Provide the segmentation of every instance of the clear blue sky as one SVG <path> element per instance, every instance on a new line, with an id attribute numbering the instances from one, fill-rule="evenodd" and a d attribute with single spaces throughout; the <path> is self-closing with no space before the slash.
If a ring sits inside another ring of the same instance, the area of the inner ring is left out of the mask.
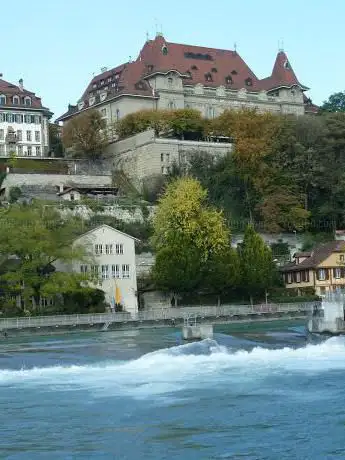
<path id="1" fill-rule="evenodd" d="M 300 82 L 311 88 L 308 93 L 315 103 L 320 103 L 332 93 L 345 90 L 345 61 L 344 34 L 345 0 L 290 0 L 284 3 L 273 0 L 216 0 L 209 2 L 190 0 L 186 1 L 130 0 L 57 0 L 18 0 L 14 2 L 4 2 L 1 6 L 1 58 L 0 71 L 6 80 L 16 82 L 22 77 L 26 88 L 37 93 L 45 104 L 54 112 L 54 119 L 66 110 L 68 103 L 76 103 L 94 73 L 99 73 L 102 66 L 113 67 L 127 61 L 129 57 L 136 58 L 145 41 L 147 31 L 151 39 L 155 34 L 155 22 L 162 25 L 163 32 L 167 41 L 228 49 L 232 49 L 235 41 L 239 53 L 256 75 L 261 78 L 270 75 L 278 47 L 278 41 L 284 39 L 284 48 Z"/>

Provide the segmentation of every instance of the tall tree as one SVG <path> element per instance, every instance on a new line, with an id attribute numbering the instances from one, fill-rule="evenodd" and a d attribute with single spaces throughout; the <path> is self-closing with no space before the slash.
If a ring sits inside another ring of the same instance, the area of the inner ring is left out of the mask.
<path id="1" fill-rule="evenodd" d="M 49 139 L 50 149 L 54 157 L 63 157 L 64 155 L 64 150 L 61 137 L 61 132 L 62 130 L 60 126 L 54 123 L 49 123 Z"/>
<path id="2" fill-rule="evenodd" d="M 188 177 L 178 179 L 168 184 L 165 194 L 161 198 L 154 218 L 152 243 L 156 253 L 156 262 L 153 272 L 157 284 L 177 293 L 205 287 L 207 274 L 211 263 L 215 264 L 222 254 L 230 250 L 230 233 L 225 224 L 224 219 L 221 213 L 207 204 L 207 193 L 197 180 Z"/>
<path id="3" fill-rule="evenodd" d="M 99 111 L 94 109 L 85 111 L 73 118 L 63 127 L 62 140 L 64 147 L 71 150 L 74 156 L 84 157 L 91 160 L 96 160 L 102 157 L 106 146 L 109 141 L 107 131 L 106 121 L 102 117 Z"/>
<path id="4" fill-rule="evenodd" d="M 323 105 L 320 108 L 322 113 L 323 112 L 345 112 L 345 92 L 338 92 L 333 94 L 329 97 L 327 101 L 324 101 Z"/>
<path id="5" fill-rule="evenodd" d="M 82 248 L 71 249 L 71 242 L 78 232 L 71 221 L 67 222 L 62 219 L 59 214 L 50 209 L 45 209 L 39 206 L 20 206 L 14 205 L 8 210 L 0 214 L 0 223 L 3 230 L 0 234 L 1 273 L 0 280 L 2 284 L 3 297 L 7 298 L 19 294 L 24 302 L 26 311 L 35 314 L 40 310 L 40 297 L 50 297 L 61 296 L 62 294 L 81 291 L 88 289 L 84 284 L 86 280 L 85 276 L 69 273 L 55 271 L 54 263 L 58 261 L 63 264 L 68 264 L 76 260 L 87 260 L 87 255 Z"/>
<path id="6" fill-rule="evenodd" d="M 272 286 L 276 277 L 275 273 L 276 271 L 272 256 L 272 251 L 265 243 L 258 233 L 256 233 L 252 225 L 248 225 L 245 232 L 243 242 L 238 248 L 240 261 L 242 284 L 243 288 L 249 294 L 251 303 L 253 304 L 253 298 L 257 295 L 261 295 Z"/>

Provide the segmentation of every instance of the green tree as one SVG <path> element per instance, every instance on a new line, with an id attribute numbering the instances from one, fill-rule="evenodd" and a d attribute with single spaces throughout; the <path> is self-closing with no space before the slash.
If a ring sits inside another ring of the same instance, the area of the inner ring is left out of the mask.
<path id="1" fill-rule="evenodd" d="M 54 157 L 63 157 L 64 155 L 64 148 L 62 142 L 61 136 L 62 134 L 62 130 L 60 126 L 54 123 L 49 123 L 49 141 L 50 149 L 53 154 Z"/>
<path id="2" fill-rule="evenodd" d="M 243 242 L 239 247 L 239 255 L 241 271 L 242 286 L 249 295 L 250 297 L 251 305 L 253 302 L 254 296 L 260 296 L 272 286 L 276 277 L 276 269 L 273 261 L 271 249 L 268 247 L 258 233 L 256 233 L 252 225 L 248 225 L 245 232 Z"/>
<path id="3" fill-rule="evenodd" d="M 323 112 L 345 112 L 345 92 L 338 92 L 333 94 L 329 97 L 327 101 L 324 101 L 323 105 L 320 108 L 322 113 Z"/>
<path id="4" fill-rule="evenodd" d="M 209 206 L 207 202 L 207 191 L 203 189 L 198 181 L 192 178 L 184 177 L 168 184 L 165 194 L 160 198 L 157 211 L 154 218 L 152 243 L 156 253 L 156 262 L 153 271 L 153 275 L 157 285 L 177 293 L 200 289 L 205 286 L 210 264 L 214 264 L 223 253 L 230 250 L 230 233 L 225 223 L 222 213 Z"/>
<path id="5" fill-rule="evenodd" d="M 107 130 L 106 121 L 102 117 L 99 111 L 94 109 L 85 111 L 73 118 L 64 125 L 62 133 L 62 140 L 64 148 L 72 151 L 73 156 L 84 157 L 93 161 L 102 158 L 105 148 L 109 141 Z"/>
<path id="6" fill-rule="evenodd" d="M 14 295 L 20 295 L 25 305 L 25 310 L 32 315 L 40 312 L 40 297 L 54 297 L 58 299 L 62 294 L 81 291 L 88 289 L 88 279 L 78 274 L 55 271 L 54 262 L 58 262 L 67 265 L 74 261 L 87 260 L 88 256 L 82 248 L 71 249 L 71 242 L 78 232 L 71 221 L 65 222 L 56 211 L 49 209 L 44 212 L 41 206 L 23 206 L 13 205 L 9 210 L 0 214 L 0 222 L 2 229 L 0 235 L 1 273 L 0 280 L 2 284 L 4 296 L 8 298 Z"/>

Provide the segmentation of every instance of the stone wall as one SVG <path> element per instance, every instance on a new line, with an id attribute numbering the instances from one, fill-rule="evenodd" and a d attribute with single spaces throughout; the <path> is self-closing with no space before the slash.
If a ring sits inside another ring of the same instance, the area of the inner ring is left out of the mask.
<path id="1" fill-rule="evenodd" d="M 93 212 L 91 209 L 86 206 L 82 205 L 76 205 L 73 209 L 67 208 L 61 209 L 60 211 L 64 216 L 72 215 L 80 217 L 86 220 L 90 219 L 93 215 L 104 216 L 110 216 L 127 223 L 140 222 L 142 223 L 146 220 L 141 208 L 138 206 L 125 206 L 119 205 L 103 206 L 104 210 L 102 211 Z M 153 215 L 155 210 L 154 206 L 146 206 L 149 214 L 146 218 L 151 219 Z"/>
<path id="2" fill-rule="evenodd" d="M 156 137 L 153 130 L 149 130 L 110 145 L 107 152 L 112 154 L 114 159 L 112 167 L 116 170 L 122 170 L 133 182 L 139 189 L 142 187 L 144 179 L 154 176 L 168 174 L 173 164 L 184 167 L 188 164 L 188 160 L 196 153 L 209 155 L 215 158 L 220 158 L 224 156 L 232 150 L 232 144 L 228 143 L 189 141 Z"/>
<path id="3" fill-rule="evenodd" d="M 2 188 L 5 188 L 5 196 L 8 196 L 11 187 L 15 187 L 24 188 L 28 186 L 30 187 L 31 192 L 34 192 L 34 187 L 36 187 L 36 194 L 44 194 L 44 190 L 51 192 L 55 187 L 57 188 L 61 186 L 111 186 L 112 180 L 111 175 L 75 175 L 53 174 L 16 174 L 8 173 L 2 184 Z"/>

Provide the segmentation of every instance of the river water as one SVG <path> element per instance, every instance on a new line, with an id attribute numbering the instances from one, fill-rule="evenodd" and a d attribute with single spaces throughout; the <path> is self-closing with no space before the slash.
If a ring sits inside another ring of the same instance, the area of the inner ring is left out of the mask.
<path id="1" fill-rule="evenodd" d="M 311 459 L 345 459 L 345 339 L 340 337 L 314 341 L 307 340 L 302 323 L 271 322 L 262 324 L 219 326 L 213 339 L 183 345 L 178 330 L 164 328 L 54 336 L 3 339 L 0 343 L 0 459 L 102 459 L 155 460 L 248 459 L 252 460 Z"/>

